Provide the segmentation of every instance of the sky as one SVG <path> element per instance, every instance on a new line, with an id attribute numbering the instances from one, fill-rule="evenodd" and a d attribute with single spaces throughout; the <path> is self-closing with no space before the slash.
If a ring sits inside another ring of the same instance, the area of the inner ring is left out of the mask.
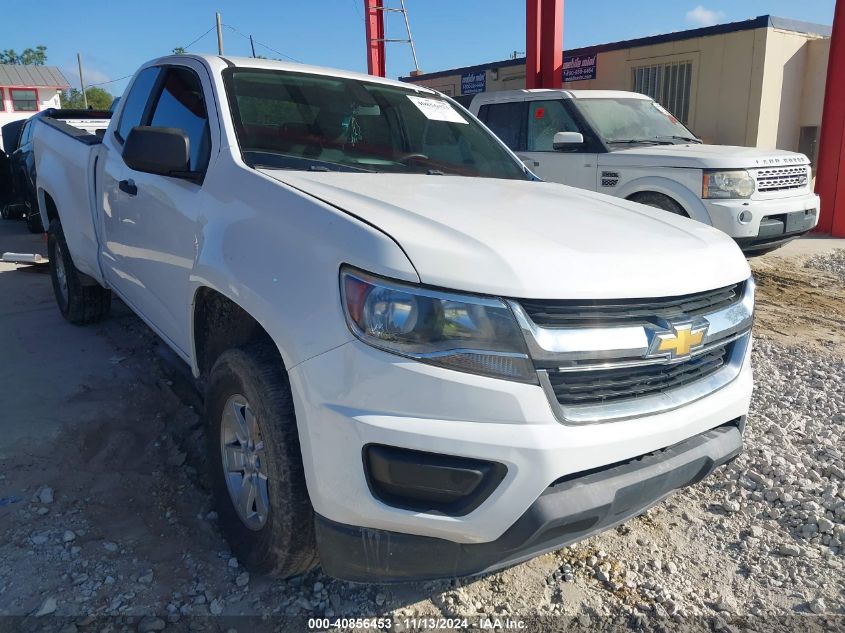
<path id="1" fill-rule="evenodd" d="M 0 49 L 20 50 L 42 44 L 47 46 L 48 64 L 59 67 L 74 87 L 79 85 L 75 53 L 82 55 L 87 85 L 100 84 L 114 95 L 121 94 L 134 70 L 147 60 L 169 53 L 179 45 L 197 53 L 216 53 L 215 10 L 222 14 L 225 55 L 250 55 L 248 35 L 253 34 L 258 55 L 366 72 L 363 0 L 281 0 L 260 2 L 253 0 L 145 0 L 130 3 L 123 0 L 40 0 L 6 3 L 0 18 Z M 564 0 L 564 49 L 603 43 L 746 19 L 765 14 L 830 25 L 836 0 L 639 0 Z M 525 49 L 525 2 L 521 0 L 405 0 L 421 69 L 428 72 L 504 59 Z M 407 76 L 414 66 L 407 44 L 387 43 L 387 76 Z M 387 14 L 386 23 L 387 37 L 405 37 L 404 22 L 399 14 Z M 384 0 L 387 6 L 399 7 L 399 0 Z"/>

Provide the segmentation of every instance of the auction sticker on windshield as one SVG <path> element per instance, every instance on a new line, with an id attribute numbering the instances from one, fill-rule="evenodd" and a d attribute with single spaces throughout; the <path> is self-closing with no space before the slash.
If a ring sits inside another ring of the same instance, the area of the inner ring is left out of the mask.
<path id="1" fill-rule="evenodd" d="M 434 99 L 408 95 L 408 99 L 412 101 L 421 112 L 430 120 L 469 124 L 447 101 L 439 99 Z"/>

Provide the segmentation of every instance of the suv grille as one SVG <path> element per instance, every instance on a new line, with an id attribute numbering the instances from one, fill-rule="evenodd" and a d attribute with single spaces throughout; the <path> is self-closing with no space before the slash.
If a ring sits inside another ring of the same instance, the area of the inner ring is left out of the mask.
<path id="1" fill-rule="evenodd" d="M 763 192 L 771 192 L 775 191 L 802 188 L 806 186 L 808 182 L 808 174 L 806 166 L 797 166 L 793 167 L 787 167 L 763 169 L 757 171 L 756 174 L 758 191 Z"/>
<path id="2" fill-rule="evenodd" d="M 535 324 L 546 327 L 586 327 L 598 325 L 605 327 L 611 325 L 629 325 L 634 321 L 651 320 L 655 318 L 672 319 L 682 317 L 692 317 L 723 309 L 739 301 L 743 294 L 744 282 L 719 289 L 677 297 L 646 299 L 596 300 L 589 301 L 573 300 L 566 301 L 556 300 L 520 300 L 519 303 Z"/>
<path id="3" fill-rule="evenodd" d="M 559 372 L 549 372 L 549 381 L 555 396 L 560 404 L 564 406 L 604 404 L 610 402 L 649 395 L 677 388 L 709 376 L 720 369 L 727 361 L 733 343 L 728 343 L 687 360 L 674 364 L 655 364 L 615 369 Z"/>

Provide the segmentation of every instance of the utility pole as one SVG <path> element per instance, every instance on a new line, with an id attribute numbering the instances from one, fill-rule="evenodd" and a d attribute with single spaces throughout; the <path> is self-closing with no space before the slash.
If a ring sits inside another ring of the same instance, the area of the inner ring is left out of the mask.
<path id="1" fill-rule="evenodd" d="M 216 23 L 218 46 L 218 54 L 222 56 L 224 54 L 223 45 L 222 25 L 221 20 L 221 14 L 218 12 L 216 12 Z"/>
<path id="2" fill-rule="evenodd" d="M 84 109 L 88 109 L 87 95 L 86 94 L 83 76 L 83 69 L 82 64 L 81 57 L 80 53 L 77 53 L 78 64 L 80 83 L 81 90 L 83 98 Z"/>
<path id="3" fill-rule="evenodd" d="M 249 35 L 249 39 L 251 47 L 252 55 L 253 58 L 257 57 L 256 56 L 252 35 Z"/>

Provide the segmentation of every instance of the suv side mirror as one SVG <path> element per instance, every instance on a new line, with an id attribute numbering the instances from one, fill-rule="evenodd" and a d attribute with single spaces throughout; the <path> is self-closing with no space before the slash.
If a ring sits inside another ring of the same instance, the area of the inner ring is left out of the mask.
<path id="1" fill-rule="evenodd" d="M 125 142 L 122 154 L 123 159 L 127 166 L 136 171 L 174 177 L 193 178 L 192 174 L 189 170 L 190 162 L 190 142 L 186 133 L 182 129 L 165 127 L 135 126 L 130 132 Z"/>
<path id="2" fill-rule="evenodd" d="M 573 145 L 579 145 L 584 143 L 584 139 L 583 134 L 576 132 L 557 132 L 553 138 L 553 148 L 556 150 L 572 149 Z"/>

